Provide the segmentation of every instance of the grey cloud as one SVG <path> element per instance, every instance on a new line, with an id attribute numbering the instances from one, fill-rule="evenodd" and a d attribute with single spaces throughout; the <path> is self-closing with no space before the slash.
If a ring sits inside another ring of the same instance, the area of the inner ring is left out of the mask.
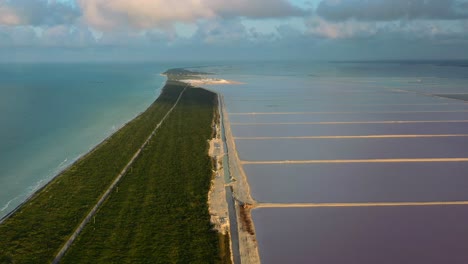
<path id="1" fill-rule="evenodd" d="M 402 19 L 430 19 L 445 20 L 464 19 L 468 18 L 468 0 L 323 0 L 318 6 L 316 12 L 319 16 L 332 21 L 342 21 L 352 19 L 364 21 L 388 21 Z"/>
<path id="2" fill-rule="evenodd" d="M 48 26 L 64 24 L 73 24 L 80 15 L 81 15 L 79 10 L 69 5 L 54 1 L 49 3 L 47 0 L 13 0 L 9 1 L 0 1 L 0 12 L 2 9 L 4 14 L 0 13 L 2 16 L 6 14 L 11 18 L 5 22 L 0 19 L 0 24 L 13 25 L 26 25 L 41 26 L 45 25 Z"/>
<path id="3" fill-rule="evenodd" d="M 85 27 L 75 27 L 77 26 L 70 27 L 63 25 L 59 25 L 57 26 L 53 26 L 45 29 L 39 37 L 40 45 L 45 46 L 68 47 L 86 47 L 90 45 L 94 45 L 96 41 L 91 32 Z"/>
<path id="4" fill-rule="evenodd" d="M 253 0 L 245 0 L 227 1 L 228 3 L 223 1 L 215 0 L 211 0 L 207 3 L 215 10 L 217 10 L 218 15 L 222 17 L 237 17 L 239 16 L 251 18 L 273 18 L 277 17 L 300 16 L 306 15 L 308 12 L 295 6 L 291 5 L 288 1 L 284 0 Z"/>
<path id="5" fill-rule="evenodd" d="M 201 43 L 216 44 L 232 44 L 236 42 L 249 40 L 249 35 L 248 31 L 238 18 L 231 20 L 209 20 L 203 21 L 198 23 L 198 28 L 191 40 L 197 42 Z"/>
<path id="6" fill-rule="evenodd" d="M 97 45 L 96 40 L 87 27 L 60 25 L 55 25 L 57 26 L 43 27 L 40 31 L 36 31 L 32 26 L 18 26 L 16 27 L 0 26 L 0 48 L 9 49 L 16 47 L 33 47 L 37 48 L 44 47 L 70 47 L 81 48 Z"/>
<path id="7" fill-rule="evenodd" d="M 177 40 L 177 36 L 176 32 L 170 31 L 150 30 L 145 33 L 145 36 L 148 42 L 152 44 L 157 43 L 170 43 Z"/>
<path id="8" fill-rule="evenodd" d="M 10 27 L 0 26 L 0 47 L 24 46 L 32 46 L 38 43 L 37 35 L 31 27 L 18 26 L 14 29 Z"/>

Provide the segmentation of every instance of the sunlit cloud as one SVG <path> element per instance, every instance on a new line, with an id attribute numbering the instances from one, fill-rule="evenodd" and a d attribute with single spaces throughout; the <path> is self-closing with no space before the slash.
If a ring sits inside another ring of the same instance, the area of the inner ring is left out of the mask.
<path id="1" fill-rule="evenodd" d="M 177 22 L 193 23 L 201 19 L 232 18 L 238 17 L 257 18 L 273 18 L 305 15 L 306 11 L 294 6 L 285 0 L 243 0 L 231 1 L 209 0 L 180 0 L 176 1 L 158 0 L 140 0 L 136 1 L 120 0 L 78 0 L 79 5 L 82 9 L 85 20 L 92 26 L 101 30 L 116 30 L 124 28 L 129 28 L 145 29 L 157 27 L 162 28 L 172 27 Z"/>
<path id="2" fill-rule="evenodd" d="M 12 26 L 13 25 L 17 25 L 21 24 L 21 19 L 13 9 L 8 6 L 2 6 L 0 2 L 0 25 L 8 25 Z"/>
<path id="3" fill-rule="evenodd" d="M 53 50 L 66 50 L 68 55 L 82 52 L 101 53 L 106 50 L 113 50 L 112 56 L 131 58 L 131 54 L 158 54 L 167 58 L 179 56 L 182 52 L 195 50 L 200 57 L 229 56 L 244 56 L 261 54 L 288 57 L 291 53 L 295 56 L 325 57 L 380 56 L 397 53 L 390 45 L 401 47 L 398 51 L 411 55 L 416 53 L 434 56 L 434 50 L 444 47 L 446 53 L 465 57 L 468 40 L 468 0 L 229 0 L 46 0 L 0 0 L 0 53 L 9 56 L 14 48 L 21 48 L 21 54 L 27 50 L 28 54 L 41 53 L 47 48 L 51 55 Z"/>

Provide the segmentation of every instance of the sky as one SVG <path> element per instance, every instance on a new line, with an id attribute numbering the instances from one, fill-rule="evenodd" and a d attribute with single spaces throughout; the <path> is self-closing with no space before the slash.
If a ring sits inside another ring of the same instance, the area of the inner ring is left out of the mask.
<path id="1" fill-rule="evenodd" d="M 468 59 L 468 0 L 0 0 L 0 62 L 20 61 L 128 61 L 249 60 L 282 60 L 286 59 L 323 60 L 411 60 Z"/>

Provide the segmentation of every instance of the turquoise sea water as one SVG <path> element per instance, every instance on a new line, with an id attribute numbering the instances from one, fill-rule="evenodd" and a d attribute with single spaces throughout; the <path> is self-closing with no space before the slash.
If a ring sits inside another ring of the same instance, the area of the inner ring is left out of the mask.
<path id="1" fill-rule="evenodd" d="M 159 74 L 176 65 L 170 64 L 151 64 L 0 64 L 0 218 L 13 209 L 32 193 L 64 168 L 142 111 L 156 99 L 166 78 Z"/>

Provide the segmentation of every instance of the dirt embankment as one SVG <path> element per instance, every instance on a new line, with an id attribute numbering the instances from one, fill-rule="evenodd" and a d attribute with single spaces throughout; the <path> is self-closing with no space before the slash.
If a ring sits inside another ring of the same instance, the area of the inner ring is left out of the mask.
<path id="1" fill-rule="evenodd" d="M 213 161 L 213 173 L 211 187 L 208 196 L 208 202 L 211 221 L 213 223 L 215 230 L 223 234 L 227 233 L 229 229 L 229 221 L 228 206 L 226 200 L 226 195 L 224 177 L 222 164 L 223 148 L 220 133 L 219 122 L 215 120 L 219 117 L 216 113 L 213 123 L 214 137 L 209 142 L 209 155 Z"/>
<path id="2" fill-rule="evenodd" d="M 220 95 L 221 101 L 223 120 L 225 130 L 225 134 L 229 157 L 229 167 L 232 180 L 230 184 L 233 189 L 233 195 L 236 202 L 236 210 L 239 238 L 239 246 L 241 261 L 243 263 L 260 263 L 260 259 L 258 250 L 258 246 L 255 234 L 255 227 L 251 217 L 251 209 L 255 207 L 256 202 L 252 197 L 250 191 L 250 187 L 248 183 L 247 177 L 244 171 L 237 152 L 235 143 L 230 126 L 229 117 L 225 109 L 222 95 Z"/>
<path id="3" fill-rule="evenodd" d="M 213 189 L 222 192 L 220 186 L 221 179 L 230 178 L 224 181 L 224 187 L 231 186 L 233 191 L 232 198 L 234 198 L 235 214 L 237 224 L 238 234 L 239 252 L 241 263 L 247 263 L 251 264 L 260 263 L 257 240 L 255 234 L 255 227 L 251 217 L 251 209 L 255 208 L 256 202 L 251 196 L 248 181 L 237 153 L 236 147 L 230 126 L 229 117 L 226 111 L 223 95 L 218 93 L 219 107 L 219 117 L 222 123 L 218 123 L 216 129 L 217 135 L 210 143 L 210 157 L 217 154 L 216 171 L 213 183 Z M 212 196 L 210 191 L 210 214 L 213 214 L 212 221 L 217 226 L 217 218 L 220 214 L 216 213 L 218 206 L 213 205 L 222 198 L 219 193 Z M 224 167 L 228 168 L 228 175 L 224 175 L 225 171 Z M 229 219 L 226 217 L 227 223 L 225 227 L 229 228 Z M 224 142 L 222 137 L 225 137 L 226 149 L 224 147 Z M 221 127 L 225 128 L 223 136 Z M 229 215 L 227 208 L 225 212 Z M 228 159 L 224 159 L 226 154 Z M 231 251 L 232 249 L 232 240 L 231 242 Z M 227 160 L 227 164 L 223 163 Z M 210 90 L 205 87 L 204 89 Z"/>
<path id="4" fill-rule="evenodd" d="M 245 203 L 239 205 L 239 211 L 241 223 L 241 227 L 243 230 L 244 231 L 253 236 L 255 235 L 255 233 L 253 223 L 251 216 L 251 209 L 254 207 L 250 204 Z"/>

